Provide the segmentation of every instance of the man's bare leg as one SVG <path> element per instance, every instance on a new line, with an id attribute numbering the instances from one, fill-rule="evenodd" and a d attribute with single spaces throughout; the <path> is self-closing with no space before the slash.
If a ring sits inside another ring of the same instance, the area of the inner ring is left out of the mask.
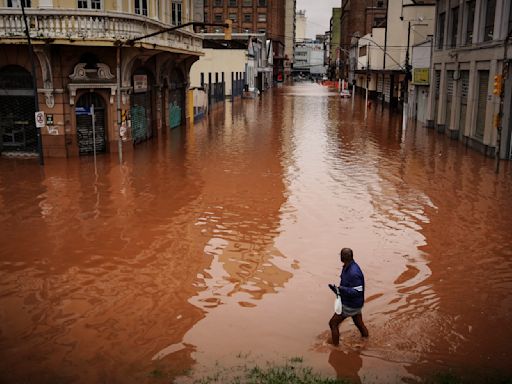
<path id="1" fill-rule="evenodd" d="M 358 314 L 351 317 L 354 323 L 359 330 L 361 334 L 362 337 L 368 337 L 368 331 L 364 323 L 362 318 L 362 314 Z"/>
<path id="2" fill-rule="evenodd" d="M 347 317 L 343 315 L 339 315 L 335 313 L 329 322 L 329 326 L 331 330 L 332 342 L 334 346 L 338 346 L 339 344 L 339 336 L 340 338 L 339 331 L 339 326 L 341 322 Z"/>

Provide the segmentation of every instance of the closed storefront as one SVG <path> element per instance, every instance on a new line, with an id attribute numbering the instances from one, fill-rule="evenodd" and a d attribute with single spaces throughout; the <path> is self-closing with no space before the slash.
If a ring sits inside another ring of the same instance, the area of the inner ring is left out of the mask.
<path id="1" fill-rule="evenodd" d="M 31 152 L 36 152 L 37 148 L 37 140 L 34 116 L 35 116 L 35 103 L 31 73 L 20 66 L 15 65 L 11 65 L 0 68 L 0 152 L 14 151 Z"/>
<path id="2" fill-rule="evenodd" d="M 377 93 L 381 95 L 380 97 L 382 97 L 383 87 L 384 83 L 383 79 L 384 75 L 382 75 L 382 76 L 378 74 L 377 77 Z"/>
<path id="3" fill-rule="evenodd" d="M 460 118 L 459 133 L 459 137 L 465 136 L 466 129 L 468 97 L 469 89 L 469 71 L 465 70 L 461 72 L 460 80 L 461 88 L 460 92 L 461 96 Z"/>
<path id="4" fill-rule="evenodd" d="M 185 83 L 184 78 L 180 71 L 174 70 L 170 79 L 169 94 L 168 114 L 169 118 L 169 124 L 170 128 L 174 128 L 180 126 L 184 120 L 185 106 Z"/>
<path id="5" fill-rule="evenodd" d="M 134 73 L 132 80 L 133 80 L 133 92 L 131 96 L 131 106 L 130 110 L 131 118 L 131 134 L 134 143 L 138 143 L 146 140 L 152 136 L 152 98 L 149 74 L 143 68 Z"/>
<path id="6" fill-rule="evenodd" d="M 390 102 L 391 84 L 391 80 L 390 76 L 386 76 L 384 80 L 384 94 L 385 101 L 389 103 Z"/>
<path id="7" fill-rule="evenodd" d="M 107 148 L 106 143 L 106 132 L 105 105 L 100 95 L 96 93 L 92 92 L 82 95 L 77 101 L 75 110 L 76 120 L 76 130 L 79 155 L 87 155 L 95 152 L 106 152 Z M 92 112 L 94 112 L 94 125 L 92 120 L 93 116 Z"/>
<path id="8" fill-rule="evenodd" d="M 446 106 L 445 123 L 447 128 L 454 128 L 450 126 L 450 123 L 453 103 L 454 87 L 454 80 L 453 78 L 454 72 L 453 70 L 449 70 L 448 72 L 447 70 L 446 89 L 446 95 L 447 93 L 446 102 Z"/>
<path id="9" fill-rule="evenodd" d="M 483 137 L 485 129 L 485 123 L 487 103 L 487 99 L 489 78 L 489 71 L 485 70 L 479 70 L 478 73 L 478 91 L 477 95 L 478 99 L 477 106 L 477 114 L 476 125 L 474 133 L 474 137 L 481 140 Z"/>
<path id="10" fill-rule="evenodd" d="M 437 69 L 434 74 L 434 122 L 437 123 L 438 121 L 439 99 L 440 95 L 440 84 L 441 72 Z"/>

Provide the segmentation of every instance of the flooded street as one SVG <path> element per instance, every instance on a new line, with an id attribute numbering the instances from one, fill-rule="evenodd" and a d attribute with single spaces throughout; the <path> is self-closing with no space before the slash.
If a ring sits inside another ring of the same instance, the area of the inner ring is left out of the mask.
<path id="1" fill-rule="evenodd" d="M 176 129 L 163 136 L 137 146 L 120 167 L 116 154 L 99 156 L 96 176 L 92 156 L 75 159 L 47 159 L 43 169 L 35 160 L 0 159 L 0 382 L 61 383 L 98 383 L 189 382 L 216 369 L 250 363 L 281 362 L 296 356 L 324 375 L 350 378 L 356 383 L 413 381 L 447 369 L 472 376 L 491 372 L 512 376 L 510 345 L 512 338 L 512 165 L 503 161 L 499 175 L 494 174 L 494 161 L 419 125 L 402 129 L 402 116 L 373 105 L 364 121 L 364 100 L 340 99 L 336 93 L 311 82 L 273 89 L 258 99 L 237 101 L 190 128 Z M 363 341 L 350 319 L 342 323 L 340 348 L 331 347 L 327 323 L 332 314 L 334 297 L 326 284 L 339 282 L 339 250 L 350 246 L 366 277 L 366 302 L 363 315 L 371 337 Z"/>

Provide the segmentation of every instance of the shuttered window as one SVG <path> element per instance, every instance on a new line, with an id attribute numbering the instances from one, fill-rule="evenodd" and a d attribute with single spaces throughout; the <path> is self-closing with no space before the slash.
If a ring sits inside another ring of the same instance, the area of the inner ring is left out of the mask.
<path id="1" fill-rule="evenodd" d="M 435 80 L 434 87 L 434 93 L 435 97 L 434 106 L 434 120 L 437 121 L 439 102 L 440 86 L 440 82 L 441 72 L 438 70 L 436 70 L 434 76 L 434 82 Z"/>
<path id="2" fill-rule="evenodd" d="M 463 135 L 466 131 L 466 124 L 467 104 L 469 89 L 469 71 L 465 70 L 461 72 L 460 78 L 461 90 L 460 88 L 461 94 L 460 122 L 459 129 Z"/>
<path id="3" fill-rule="evenodd" d="M 447 89 L 446 110 L 446 125 L 449 126 L 450 124 L 452 105 L 453 96 L 454 92 L 454 80 L 453 78 L 454 72 L 453 70 L 449 70 L 448 72 L 447 70 Z"/>
<path id="4" fill-rule="evenodd" d="M 477 118 L 475 132 L 475 137 L 482 140 L 485 128 L 485 119 L 487 103 L 487 99 L 489 78 L 489 71 L 478 71 L 478 103 Z"/>

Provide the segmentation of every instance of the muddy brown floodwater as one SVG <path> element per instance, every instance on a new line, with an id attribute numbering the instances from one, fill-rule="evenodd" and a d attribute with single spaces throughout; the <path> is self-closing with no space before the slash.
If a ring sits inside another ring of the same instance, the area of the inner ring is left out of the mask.
<path id="1" fill-rule="evenodd" d="M 356 383 L 414 381 L 449 369 L 464 375 L 501 374 L 511 376 L 512 306 L 512 167 L 505 161 L 498 176 L 494 172 L 494 162 L 431 130 L 411 124 L 403 130 L 400 116 L 373 106 L 365 123 L 362 100 L 344 100 L 317 84 L 299 84 L 271 90 L 257 99 L 234 102 L 193 127 L 178 129 L 138 146 L 119 166 L 116 155 L 99 155 L 96 177 L 92 158 L 48 159 L 43 169 L 33 160 L 0 159 L 0 375 L 1 383 L 127 383 L 160 382 L 162 377 L 184 383 L 223 367 L 301 357 L 305 363 L 324 375 L 352 378 Z M 342 324 L 340 348 L 330 347 L 327 323 L 333 311 L 333 296 L 326 284 L 338 281 L 340 247 L 351 247 L 367 278 L 365 316 L 371 338 L 362 341 L 351 321 Z"/>

